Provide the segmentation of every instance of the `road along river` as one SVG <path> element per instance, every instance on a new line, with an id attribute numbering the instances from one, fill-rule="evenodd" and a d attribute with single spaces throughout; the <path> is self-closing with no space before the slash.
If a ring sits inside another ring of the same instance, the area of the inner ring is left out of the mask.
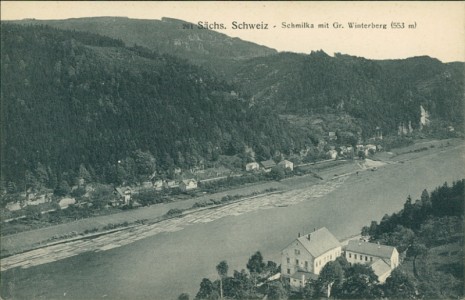
<path id="1" fill-rule="evenodd" d="M 284 180 L 281 184 L 289 184 L 290 191 L 263 196 L 217 208 L 194 212 L 184 217 L 155 224 L 142 226 L 95 238 L 47 247 L 2 259 L 1 297 L 5 299 L 94 299 L 104 298 L 115 299 L 175 299 L 182 291 L 194 296 L 203 277 L 217 278 L 215 267 L 220 260 L 227 259 L 231 270 L 245 268 L 248 257 L 259 249 L 267 259 L 279 262 L 279 251 L 295 238 L 298 232 L 309 231 L 324 225 L 340 239 L 359 233 L 361 227 L 381 218 L 385 214 L 400 210 L 408 194 L 417 200 L 424 188 L 431 190 L 446 181 L 451 182 L 465 177 L 464 146 L 426 151 L 401 163 L 388 164 L 373 172 L 369 171 L 343 176 L 339 175 L 317 183 L 305 184 L 306 176 L 299 183 Z"/>

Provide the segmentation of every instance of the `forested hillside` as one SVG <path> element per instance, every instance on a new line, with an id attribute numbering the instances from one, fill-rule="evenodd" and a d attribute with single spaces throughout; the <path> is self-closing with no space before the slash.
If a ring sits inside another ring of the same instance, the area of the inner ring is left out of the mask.
<path id="1" fill-rule="evenodd" d="M 29 20 L 15 21 L 21 24 L 47 24 L 57 28 L 95 33 L 122 40 L 128 47 L 137 44 L 158 52 L 171 54 L 207 68 L 227 81 L 236 85 L 245 98 L 255 104 L 270 107 L 279 114 L 294 114 L 311 116 L 315 113 L 337 113 L 345 118 L 350 117 L 356 118 L 361 127 L 363 137 L 371 137 L 378 126 L 386 134 L 394 134 L 402 122 L 406 127 L 409 122 L 414 130 L 419 129 L 420 113 L 420 104 L 429 113 L 432 121 L 432 132 L 452 126 L 463 132 L 464 123 L 464 93 L 465 67 L 463 63 L 452 63 L 444 64 L 436 59 L 425 56 L 399 60 L 372 60 L 340 54 L 336 54 L 332 57 L 322 51 L 316 51 L 309 54 L 279 53 L 272 49 L 252 43 L 229 37 L 213 30 L 199 29 L 193 23 L 193 29 L 183 29 L 184 21 L 168 18 L 160 20 L 140 20 L 125 18 L 100 17 L 63 20 Z"/>
<path id="2" fill-rule="evenodd" d="M 211 30 L 199 29 L 198 24 L 192 24 L 184 21 L 171 18 L 162 18 L 162 20 L 150 20 L 132 19 L 120 17 L 94 17 L 63 20 L 27 20 L 17 21 L 21 24 L 34 24 L 49 25 L 56 28 L 68 30 L 78 30 L 103 35 L 124 41 L 128 46 L 139 45 L 164 54 L 169 54 L 184 58 L 195 64 L 204 66 L 218 75 L 222 75 L 238 61 L 251 58 L 275 54 L 276 50 L 239 39 L 230 37 L 224 34 Z M 188 28 L 182 27 L 187 24 Z"/>
<path id="3" fill-rule="evenodd" d="M 140 47 L 125 47 L 122 41 L 88 33 L 61 30 L 40 26 L 22 26 L 2 23 L 1 54 L 2 151 L 2 177 L 13 191 L 18 185 L 30 187 L 37 185 L 52 187 L 65 180 L 72 185 L 78 177 L 90 176 L 92 180 L 115 183 L 144 181 L 157 170 L 161 175 L 176 167 L 188 168 L 214 161 L 222 154 L 240 154 L 246 161 L 245 146 L 253 147 L 259 156 L 268 159 L 275 150 L 288 151 L 293 148 L 303 147 L 306 137 L 288 130 L 285 123 L 266 107 L 249 107 L 249 103 L 231 92 L 233 88 L 207 71 L 174 57 L 159 54 Z"/>
<path id="4" fill-rule="evenodd" d="M 428 111 L 432 120 L 442 127 L 451 125 L 461 129 L 464 123 L 464 63 L 444 64 L 437 60 L 429 57 L 416 57 L 403 60 L 392 60 L 378 61 L 338 54 L 332 57 L 320 50 L 307 55 L 290 53 L 281 53 L 276 55 L 251 59 L 236 66 L 232 81 L 254 98 L 255 103 L 265 103 L 281 113 L 305 115 L 330 111 L 349 115 L 360 120 L 364 137 L 372 136 L 377 126 L 381 128 L 385 134 L 396 132 L 400 122 L 406 124 L 410 121 L 414 130 L 419 128 L 420 116 L 420 104 Z"/>
<path id="5" fill-rule="evenodd" d="M 432 191 L 431 194 L 424 190 L 420 199 L 413 201 L 409 195 L 402 210 L 389 216 L 385 215 L 380 222 L 372 221 L 371 226 L 365 226 L 362 230 L 362 235 L 369 235 L 372 242 L 378 242 L 396 247 L 405 259 L 398 269 L 386 282 L 385 295 L 390 299 L 454 299 L 463 298 L 464 292 L 464 263 L 465 259 L 463 246 L 464 240 L 464 217 L 465 179 L 450 184 L 446 183 Z"/>

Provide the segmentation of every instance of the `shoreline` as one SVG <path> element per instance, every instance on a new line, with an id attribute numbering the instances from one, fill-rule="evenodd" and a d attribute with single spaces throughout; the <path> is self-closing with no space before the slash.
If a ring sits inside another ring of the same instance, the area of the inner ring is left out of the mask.
<path id="1" fill-rule="evenodd" d="M 302 176 L 296 176 L 282 180 L 282 182 L 275 182 L 276 185 L 281 185 L 278 190 L 266 193 L 259 193 L 255 195 L 244 195 L 240 199 L 234 200 L 219 204 L 211 205 L 204 207 L 195 208 L 191 207 L 184 209 L 180 215 L 172 216 L 158 216 L 152 219 L 147 219 L 141 218 L 129 223 L 125 226 L 120 227 L 98 232 L 92 232 L 88 234 L 78 233 L 74 236 L 54 241 L 44 240 L 38 243 L 30 244 L 16 251 L 12 249 L 8 253 L 2 254 L 1 259 L 9 258 L 32 251 L 63 244 L 71 243 L 77 241 L 96 238 L 119 232 L 128 231 L 138 228 L 142 226 L 147 226 L 175 219 L 182 219 L 192 214 L 206 210 L 210 210 L 214 211 L 224 207 L 259 197 L 264 197 L 276 194 L 285 193 L 293 190 L 288 186 L 282 183 L 290 182 L 291 185 L 300 180 L 301 181 L 313 177 L 313 173 Z M 458 147 L 464 147 L 463 142 L 447 145 L 445 149 L 436 148 L 433 153 L 429 152 L 425 156 L 425 152 L 420 154 L 409 151 L 393 156 L 397 159 L 406 156 L 405 159 L 398 162 L 390 161 L 390 162 L 382 160 L 386 167 L 387 166 L 401 162 L 423 157 L 433 154 L 436 154 L 442 151 L 454 149 Z M 358 165 L 359 169 L 343 174 L 337 174 L 330 176 L 331 173 L 340 166 L 331 167 L 323 171 L 326 178 L 315 182 L 304 182 L 306 187 L 330 182 L 343 177 L 348 177 L 359 172 L 371 170 L 371 168 L 362 168 L 358 162 L 353 165 Z M 348 163 L 344 163 L 344 168 L 351 165 Z M 440 143 L 444 141 L 439 140 L 432 142 Z M 288 206 L 285 203 L 277 207 Z M 305 187 L 297 187 L 296 190 L 302 189 Z M 44 228 L 47 229 L 53 228 L 54 226 Z M 2 251 L 3 252 L 8 251 L 8 248 Z M 413 154 L 413 157 L 407 157 Z"/>

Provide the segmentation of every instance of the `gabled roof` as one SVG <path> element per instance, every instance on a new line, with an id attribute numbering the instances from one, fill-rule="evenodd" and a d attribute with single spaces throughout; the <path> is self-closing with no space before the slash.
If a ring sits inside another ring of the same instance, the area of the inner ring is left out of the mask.
<path id="1" fill-rule="evenodd" d="M 262 161 L 261 164 L 264 168 L 270 168 L 276 165 L 274 161 L 272 160 L 265 160 L 267 161 Z"/>
<path id="2" fill-rule="evenodd" d="M 395 247 L 378 244 L 354 240 L 350 240 L 346 247 L 346 251 L 349 251 L 378 257 L 390 259 L 395 249 Z"/>
<path id="3" fill-rule="evenodd" d="M 192 182 L 196 183 L 198 182 L 194 179 L 186 179 L 181 181 L 183 184 L 188 185 Z"/>
<path id="4" fill-rule="evenodd" d="M 377 260 L 371 264 L 371 267 L 377 277 L 379 277 L 391 271 L 391 266 L 386 261 L 382 259 L 379 259 Z"/>
<path id="5" fill-rule="evenodd" d="M 118 193 L 119 194 L 122 196 L 124 196 L 126 191 L 132 192 L 132 190 L 128 187 L 116 187 L 115 189 Z"/>
<path id="6" fill-rule="evenodd" d="M 297 239 L 309 252 L 313 257 L 317 257 L 332 249 L 336 248 L 341 246 L 340 242 L 331 234 L 327 228 L 323 227 L 311 233 L 302 236 Z M 310 239 L 307 237 L 310 236 Z"/>
<path id="7" fill-rule="evenodd" d="M 278 165 L 293 164 L 293 163 L 287 160 L 282 160 L 282 161 L 278 163 Z"/>

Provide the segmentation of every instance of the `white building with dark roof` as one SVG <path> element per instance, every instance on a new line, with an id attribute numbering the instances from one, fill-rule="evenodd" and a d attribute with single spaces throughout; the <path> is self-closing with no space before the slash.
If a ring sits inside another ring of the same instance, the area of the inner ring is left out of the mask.
<path id="1" fill-rule="evenodd" d="M 290 161 L 286 160 L 282 160 L 282 161 L 278 163 L 278 166 L 280 166 L 285 169 L 288 169 L 292 171 L 294 167 L 294 164 Z"/>
<path id="2" fill-rule="evenodd" d="M 395 247 L 373 243 L 365 242 L 363 241 L 351 240 L 345 248 L 345 256 L 348 262 L 352 264 L 354 263 L 367 264 L 371 266 L 374 272 L 378 277 L 379 282 L 383 283 L 390 274 L 399 264 L 399 253 Z"/>
<path id="3" fill-rule="evenodd" d="M 265 172 L 270 172 L 273 167 L 277 165 L 276 164 L 273 160 L 268 160 L 264 161 L 260 162 L 260 163 L 262 167 Z"/>
<path id="4" fill-rule="evenodd" d="M 341 243 L 324 227 L 310 233 L 299 237 L 281 251 L 281 272 L 284 277 L 289 279 L 291 286 L 296 287 L 303 287 L 308 279 L 313 278 L 320 273 L 321 270 L 328 262 L 336 260 L 337 257 L 341 256 Z"/>

